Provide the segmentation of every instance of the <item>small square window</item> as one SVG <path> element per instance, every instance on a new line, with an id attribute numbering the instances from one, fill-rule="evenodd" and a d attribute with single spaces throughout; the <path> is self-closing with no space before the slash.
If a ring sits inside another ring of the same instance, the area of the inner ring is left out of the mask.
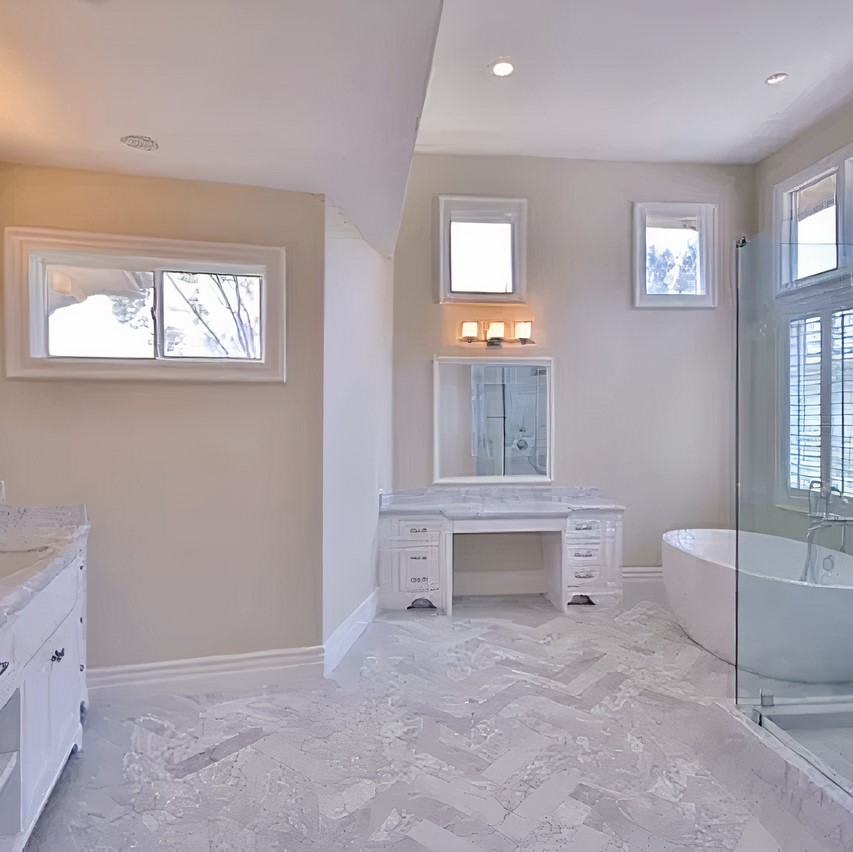
<path id="1" fill-rule="evenodd" d="M 716 243 L 716 206 L 710 204 L 654 203 L 636 203 L 634 212 L 635 266 L 635 307 L 716 307 L 715 259 Z"/>
<path id="2" fill-rule="evenodd" d="M 526 200 L 461 196 L 439 196 L 440 240 L 440 302 L 524 302 L 526 239 Z"/>

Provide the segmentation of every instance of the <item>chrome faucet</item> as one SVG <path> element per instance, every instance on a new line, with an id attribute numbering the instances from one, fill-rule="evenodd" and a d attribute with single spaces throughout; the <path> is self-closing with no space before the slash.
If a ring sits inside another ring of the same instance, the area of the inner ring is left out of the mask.
<path id="1" fill-rule="evenodd" d="M 853 517 L 830 513 L 830 507 L 833 494 L 838 495 L 845 503 L 843 492 L 836 487 L 823 484 L 822 480 L 812 480 L 809 486 L 808 497 L 809 503 L 807 543 L 807 552 L 805 562 L 799 580 L 816 584 L 818 580 L 817 565 L 817 549 L 816 540 L 818 532 L 825 528 L 842 527 L 842 551 L 846 548 L 848 527 L 853 524 Z M 834 563 L 831 558 L 828 564 L 831 571 Z"/>

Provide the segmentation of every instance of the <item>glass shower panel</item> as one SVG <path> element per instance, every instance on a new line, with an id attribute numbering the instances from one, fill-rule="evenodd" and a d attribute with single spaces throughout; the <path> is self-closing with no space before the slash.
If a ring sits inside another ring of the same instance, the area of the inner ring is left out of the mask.
<path id="1" fill-rule="evenodd" d="M 853 275 L 844 260 L 853 256 L 846 245 L 804 243 L 802 232 L 797 243 L 773 243 L 766 235 L 748 239 L 738 249 L 738 475 L 735 591 L 736 595 L 736 690 L 739 707 L 841 786 L 853 793 L 853 372 Z M 793 252 L 800 258 L 839 258 L 837 268 L 816 276 L 783 282 Z"/>

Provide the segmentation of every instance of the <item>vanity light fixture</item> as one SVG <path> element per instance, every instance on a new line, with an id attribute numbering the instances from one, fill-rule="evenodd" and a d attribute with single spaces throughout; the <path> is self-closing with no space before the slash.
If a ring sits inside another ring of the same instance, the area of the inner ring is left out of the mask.
<path id="1" fill-rule="evenodd" d="M 515 324 L 515 336 L 523 346 L 524 345 L 532 343 L 532 321 L 517 321 Z"/>
<path id="2" fill-rule="evenodd" d="M 470 344 L 477 343 L 495 347 L 499 347 L 505 344 L 516 345 L 522 345 L 533 344 L 532 333 L 533 320 L 503 321 L 482 320 L 484 321 L 465 321 L 461 323 L 458 337 L 459 341 Z M 512 335 L 507 334 L 512 331 Z"/>
<path id="3" fill-rule="evenodd" d="M 460 336 L 463 341 L 468 343 L 472 343 L 480 339 L 479 324 L 477 321 L 464 321 L 462 323 Z"/>
<path id="4" fill-rule="evenodd" d="M 488 346 L 501 346 L 504 340 L 505 334 L 505 322 L 501 321 L 488 321 L 486 328 L 486 341 Z"/>
<path id="5" fill-rule="evenodd" d="M 765 84 L 772 86 L 778 85 L 788 79 L 788 73 L 784 72 L 777 72 L 768 76 L 765 80 Z"/>
<path id="6" fill-rule="evenodd" d="M 489 68 L 494 76 L 501 77 L 506 77 L 512 74 L 514 70 L 514 66 L 509 57 L 502 56 L 490 64 Z"/>

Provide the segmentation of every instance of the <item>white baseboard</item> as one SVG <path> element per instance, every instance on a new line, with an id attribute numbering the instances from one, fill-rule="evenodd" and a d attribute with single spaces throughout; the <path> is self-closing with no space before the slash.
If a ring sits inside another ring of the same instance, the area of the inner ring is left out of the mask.
<path id="1" fill-rule="evenodd" d="M 623 583 L 623 603 L 627 608 L 642 601 L 650 601 L 668 608 L 668 603 L 663 582 L 663 567 L 622 567 Z"/>
<path id="2" fill-rule="evenodd" d="M 304 647 L 141 664 L 89 668 L 87 679 L 88 688 L 96 701 L 108 691 L 144 690 L 149 693 L 156 689 L 175 694 L 196 694 L 261 688 L 289 681 L 300 675 L 318 675 L 323 662 L 323 646 Z"/>
<path id="3" fill-rule="evenodd" d="M 541 570 L 453 571 L 453 596 L 466 596 L 540 594 L 546 592 L 545 572 Z"/>
<path id="4" fill-rule="evenodd" d="M 375 618 L 377 610 L 379 591 L 378 586 L 344 621 L 332 634 L 324 644 L 324 673 L 327 677 L 334 670 L 367 627 Z"/>

